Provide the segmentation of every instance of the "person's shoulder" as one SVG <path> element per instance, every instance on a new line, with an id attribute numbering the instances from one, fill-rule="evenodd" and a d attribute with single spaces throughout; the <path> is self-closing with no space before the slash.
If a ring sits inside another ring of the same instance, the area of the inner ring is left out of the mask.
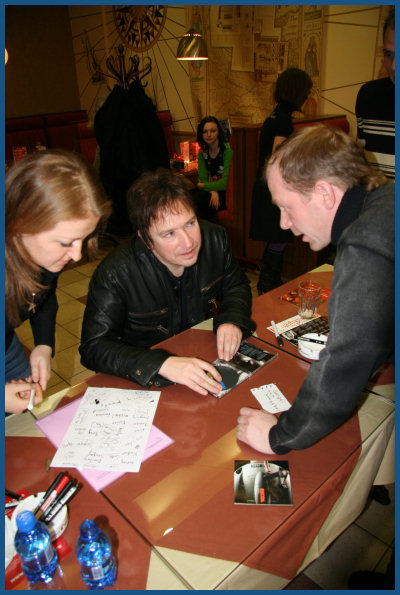
<path id="1" fill-rule="evenodd" d="M 394 205 L 395 199 L 395 184 L 390 182 L 379 186 L 376 189 L 372 190 L 368 193 L 368 197 L 371 202 L 385 202 L 389 205 Z"/>
<path id="2" fill-rule="evenodd" d="M 391 81 L 390 77 L 385 77 L 365 82 L 360 88 L 358 93 L 359 97 L 365 96 L 369 96 L 371 94 L 378 94 L 389 91 L 394 90 L 394 86 L 392 81 Z"/>
<path id="3" fill-rule="evenodd" d="M 199 219 L 199 223 L 202 235 L 203 241 L 205 240 L 210 243 L 219 242 L 227 236 L 227 232 L 225 227 L 216 223 L 203 219 Z"/>

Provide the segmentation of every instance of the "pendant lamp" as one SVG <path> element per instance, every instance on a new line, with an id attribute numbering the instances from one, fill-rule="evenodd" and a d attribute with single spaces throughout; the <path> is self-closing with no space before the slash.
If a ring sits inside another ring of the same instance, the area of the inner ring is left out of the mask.
<path id="1" fill-rule="evenodd" d="M 177 55 L 177 60 L 208 60 L 208 53 L 206 45 L 203 36 L 199 33 L 194 30 L 195 29 L 190 29 L 181 39 L 178 46 Z"/>

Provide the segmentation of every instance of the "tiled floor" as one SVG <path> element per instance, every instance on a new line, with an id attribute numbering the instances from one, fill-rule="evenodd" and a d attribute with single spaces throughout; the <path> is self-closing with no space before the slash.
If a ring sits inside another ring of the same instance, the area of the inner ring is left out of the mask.
<path id="1" fill-rule="evenodd" d="M 315 561 L 286 588 L 292 590 L 348 590 L 347 580 L 351 573 L 357 570 L 370 570 L 385 571 L 394 545 L 395 531 L 395 489 L 393 484 L 388 487 L 392 503 L 386 507 L 370 500 L 361 516 Z M 78 265 L 65 271 L 60 275 L 57 292 L 59 305 L 56 332 L 56 353 L 53 360 L 52 375 L 45 396 L 82 381 L 94 373 L 81 365 L 78 350 L 80 339 L 81 326 L 89 281 L 98 261 Z M 24 346 L 29 350 L 33 345 L 29 323 L 27 321 L 17 329 L 17 333 Z M 248 271 L 253 293 L 256 297 L 257 273 Z"/>

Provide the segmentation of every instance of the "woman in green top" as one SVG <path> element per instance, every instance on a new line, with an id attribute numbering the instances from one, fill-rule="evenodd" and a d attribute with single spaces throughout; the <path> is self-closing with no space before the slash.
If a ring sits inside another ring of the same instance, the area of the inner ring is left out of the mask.
<path id="1" fill-rule="evenodd" d="M 230 166 L 232 158 L 233 152 L 228 142 L 225 142 L 225 136 L 219 120 L 212 116 L 206 116 L 199 124 L 197 130 L 197 141 L 200 146 L 198 154 L 198 169 L 199 181 L 197 185 L 197 189 L 193 192 L 194 198 L 197 208 L 197 213 L 200 218 L 209 218 L 215 212 L 226 208 L 225 194 Z"/>

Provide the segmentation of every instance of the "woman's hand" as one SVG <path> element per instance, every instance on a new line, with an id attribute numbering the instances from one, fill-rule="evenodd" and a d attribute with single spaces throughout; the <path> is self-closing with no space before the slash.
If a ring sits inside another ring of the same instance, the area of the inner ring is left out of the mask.
<path id="1" fill-rule="evenodd" d="M 212 209 L 217 210 L 220 208 L 220 202 L 219 195 L 217 191 L 211 191 L 211 197 L 209 203 L 210 208 L 214 208 Z"/>
<path id="2" fill-rule="evenodd" d="M 34 404 L 36 405 L 42 401 L 42 391 L 40 385 L 22 380 L 18 381 L 13 381 L 5 384 L 5 411 L 8 413 L 20 413 L 27 409 L 29 402 L 31 391 L 35 390 Z"/>
<path id="3" fill-rule="evenodd" d="M 51 375 L 51 358 L 52 350 L 50 346 L 46 345 L 37 345 L 32 351 L 30 355 L 31 377 L 32 382 L 39 383 L 42 390 L 46 390 L 48 381 Z"/>

